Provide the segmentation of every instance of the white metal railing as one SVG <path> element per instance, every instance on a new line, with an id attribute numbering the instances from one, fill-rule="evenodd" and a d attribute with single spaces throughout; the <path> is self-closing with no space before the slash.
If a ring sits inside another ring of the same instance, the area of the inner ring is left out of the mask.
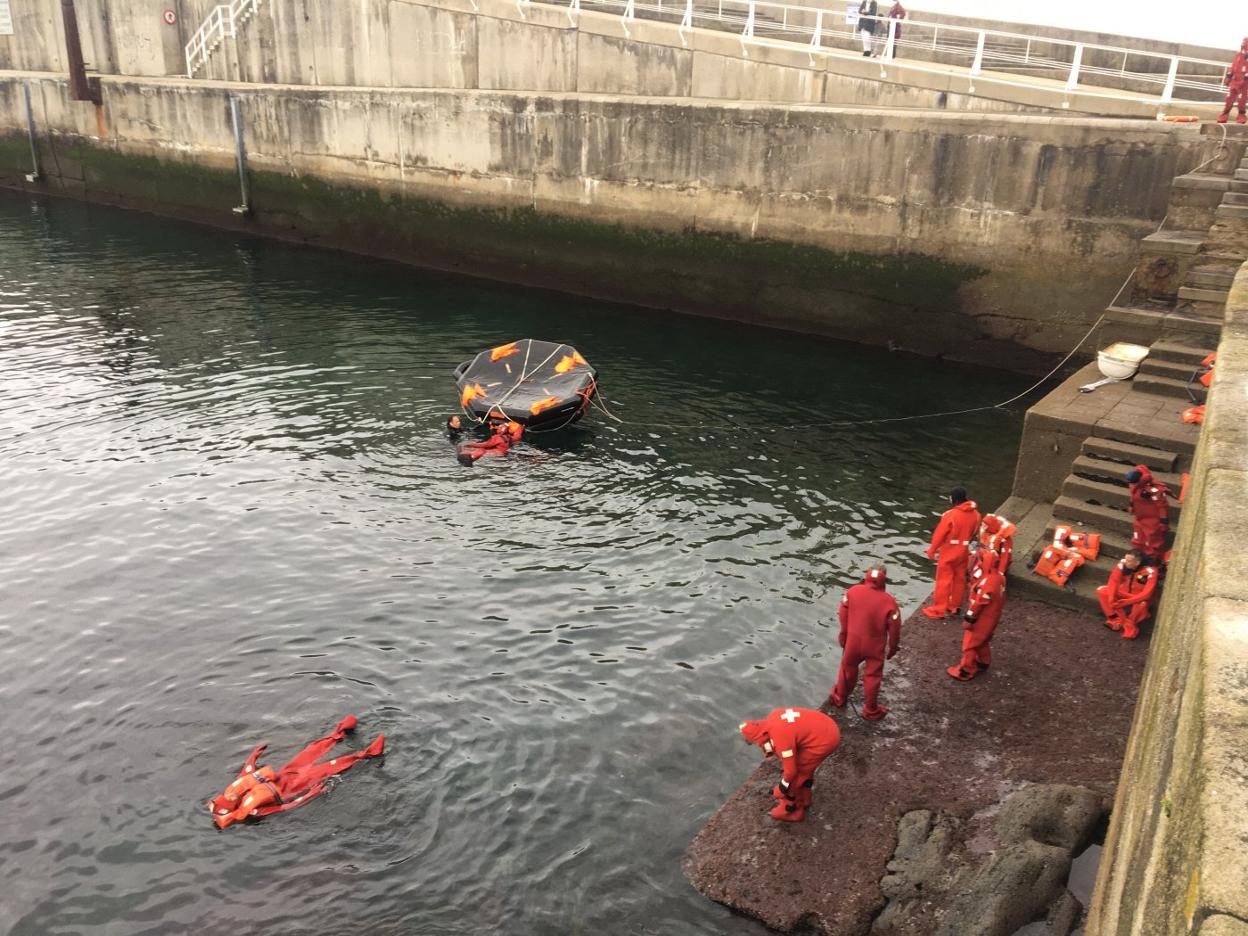
<path id="1" fill-rule="evenodd" d="M 1061 106 L 1069 106 L 1069 97 L 1074 94 L 1156 105 L 1161 113 L 1172 105 L 1220 103 L 1226 92 L 1221 80 L 1233 52 L 1227 51 L 1227 63 L 1005 31 L 876 16 L 875 41 L 882 78 L 890 67 L 939 74 L 966 74 L 969 93 L 977 82 L 1044 89 L 1062 97 Z M 738 32 L 743 55 L 748 56 L 749 45 L 807 52 L 811 58 L 845 54 L 859 39 L 857 23 L 842 11 L 763 0 L 565 0 L 539 0 L 567 7 L 569 19 L 575 25 L 582 10 L 621 11 L 624 31 L 637 16 L 666 22 L 677 30 L 682 45 L 687 45 L 691 30 L 698 26 Z"/>
<path id="2" fill-rule="evenodd" d="M 185 51 L 188 78 L 193 78 L 197 70 L 207 63 L 212 53 L 226 37 L 235 37 L 239 25 L 256 14 L 261 0 L 230 0 L 229 4 L 217 5 L 208 15 L 186 46 Z"/>

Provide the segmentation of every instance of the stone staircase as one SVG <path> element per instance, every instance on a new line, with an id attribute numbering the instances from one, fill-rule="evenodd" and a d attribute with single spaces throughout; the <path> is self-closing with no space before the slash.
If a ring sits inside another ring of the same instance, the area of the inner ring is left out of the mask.
<path id="1" fill-rule="evenodd" d="M 1190 469 L 1194 445 L 1176 445 L 1173 441 L 1150 444 L 1113 438 L 1109 435 L 1092 435 L 1085 439 L 1038 538 L 1016 554 L 1010 573 L 1011 594 L 1031 597 L 1071 609 L 1095 613 L 1098 608 L 1095 589 L 1106 582 L 1113 567 L 1130 547 L 1132 529 L 1126 472 L 1138 464 L 1144 464 L 1177 495 L 1182 485 L 1182 473 Z M 1042 548 L 1051 542 L 1057 525 L 1065 525 L 1082 532 L 1098 532 L 1102 536 L 1100 556 L 1078 569 L 1064 588 L 1030 571 Z M 1171 528 L 1176 527 L 1182 507 L 1174 498 L 1170 502 Z"/>
<path id="2" fill-rule="evenodd" d="M 1002 510 L 1028 511 L 1015 542 L 1015 560 L 1009 575 L 1012 592 L 1080 611 L 1097 613 L 1096 588 L 1105 583 L 1115 563 L 1130 546 L 1132 527 L 1126 471 L 1143 463 L 1178 496 L 1184 473 L 1190 470 L 1198 436 L 1197 428 L 1182 424 L 1179 414 L 1184 406 L 1205 400 L 1205 388 L 1193 379 L 1204 357 L 1218 345 L 1228 295 L 1237 269 L 1248 257 L 1248 148 L 1243 149 L 1237 168 L 1176 179 L 1170 214 L 1186 227 L 1158 232 L 1144 240 L 1133 293 L 1126 304 L 1108 309 L 1099 346 L 1122 340 L 1147 345 L 1151 350 L 1128 389 L 1117 384 L 1112 418 L 1097 418 L 1093 401 L 1083 404 L 1069 381 L 1053 395 L 1074 426 L 1090 427 L 1052 504 L 1007 503 Z M 1085 563 L 1062 588 L 1030 570 L 1058 524 L 1102 535 L 1101 553 L 1096 561 Z M 1173 498 L 1170 503 L 1170 526 L 1175 529 L 1183 507 Z"/>

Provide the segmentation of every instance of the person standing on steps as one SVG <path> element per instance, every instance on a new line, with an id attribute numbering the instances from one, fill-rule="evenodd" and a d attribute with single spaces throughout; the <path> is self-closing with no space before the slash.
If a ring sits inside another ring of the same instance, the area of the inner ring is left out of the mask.
<path id="1" fill-rule="evenodd" d="M 871 57 L 877 21 L 878 11 L 877 0 L 862 0 L 858 14 L 858 21 L 859 33 L 862 40 L 864 57 Z"/>
<path id="2" fill-rule="evenodd" d="M 802 708 L 774 709 L 765 719 L 743 722 L 738 729 L 746 741 L 761 748 L 766 758 L 779 757 L 783 770 L 783 777 L 771 793 L 779 801 L 769 814 L 775 820 L 789 822 L 801 822 L 812 801 L 814 774 L 819 765 L 838 748 L 840 740 L 840 731 L 834 720 L 820 711 Z"/>
<path id="3" fill-rule="evenodd" d="M 980 527 L 981 518 L 976 503 L 968 499 L 965 488 L 958 486 L 951 490 L 949 496 L 951 507 L 944 512 L 933 533 L 927 553 L 928 558 L 937 562 L 933 600 L 931 605 L 922 609 L 927 618 L 936 619 L 959 615 L 965 593 L 970 544 Z"/>
<path id="4" fill-rule="evenodd" d="M 879 564 L 868 569 L 862 583 L 853 586 L 844 594 L 838 613 L 840 626 L 839 643 L 843 651 L 836 685 L 829 695 L 830 703 L 840 709 L 845 706 L 856 684 L 860 665 L 865 664 L 863 718 L 874 721 L 883 718 L 889 711 L 878 702 L 885 660 L 892 658 L 900 648 L 901 627 L 900 612 L 896 601 L 885 589 L 887 581 L 885 568 Z"/>
<path id="5" fill-rule="evenodd" d="M 1237 124 L 1248 124 L 1248 116 L 1245 109 L 1248 104 L 1248 38 L 1244 38 L 1239 51 L 1226 73 L 1225 80 L 1229 92 L 1226 99 L 1223 112 L 1217 117 L 1217 123 L 1226 124 L 1233 106 L 1238 105 Z"/>
<path id="6" fill-rule="evenodd" d="M 1166 550 L 1170 490 L 1167 485 L 1154 479 L 1148 467 L 1141 464 L 1126 473 L 1131 501 L 1129 510 L 1133 516 L 1132 548 L 1153 564 L 1161 564 Z"/>

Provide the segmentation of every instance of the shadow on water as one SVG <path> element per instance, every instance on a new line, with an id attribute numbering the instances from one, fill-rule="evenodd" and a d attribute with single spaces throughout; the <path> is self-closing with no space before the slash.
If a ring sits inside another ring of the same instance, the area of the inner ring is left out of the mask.
<path id="1" fill-rule="evenodd" d="M 965 419 L 842 427 L 833 423 L 971 406 L 1008 397 L 1029 383 L 1017 376 L 741 326 L 590 302 L 214 232 L 134 214 L 0 194 L 0 448 L 7 488 L 0 506 L 0 726 L 24 748 L 0 773 L 0 871 L 6 882 L 0 929 L 18 934 L 269 931 L 406 933 L 748 933 L 759 927 L 701 899 L 682 879 L 678 862 L 688 840 L 755 762 L 734 736 L 736 722 L 777 705 L 817 701 L 838 660 L 828 624 L 839 590 L 881 558 L 908 609 L 924 597 L 930 568 L 921 551 L 945 490 L 959 482 L 992 507 L 1008 494 L 1022 409 Z M 441 426 L 455 398 L 449 371 L 481 348 L 526 335 L 574 343 L 602 371 L 605 403 L 623 422 L 594 415 L 575 431 L 534 441 L 469 471 L 456 464 Z M 350 712 L 360 717 L 359 745 L 384 730 L 388 757 L 356 767 L 323 799 L 259 824 L 216 834 L 200 804 L 222 788 L 254 745 L 267 740 L 277 762 Z"/>

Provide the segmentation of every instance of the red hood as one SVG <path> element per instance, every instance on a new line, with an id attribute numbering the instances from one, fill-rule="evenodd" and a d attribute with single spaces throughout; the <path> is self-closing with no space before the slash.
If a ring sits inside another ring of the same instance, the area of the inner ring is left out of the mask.
<path id="1" fill-rule="evenodd" d="M 1153 483 L 1153 477 L 1149 468 L 1144 465 L 1136 465 L 1134 469 L 1140 472 L 1140 478 L 1138 483 L 1142 485 L 1148 485 Z"/>
<path id="2" fill-rule="evenodd" d="M 957 505 L 955 505 L 953 509 L 961 510 L 966 512 L 977 511 L 977 506 L 975 502 L 971 500 L 967 500 Z"/>
<path id="3" fill-rule="evenodd" d="M 873 571 L 868 573 L 864 576 L 863 583 L 868 585 L 877 590 L 884 590 L 887 582 L 886 574 L 877 571 Z"/>
<path id="4" fill-rule="evenodd" d="M 765 722 L 761 720 L 751 720 L 746 722 L 740 727 L 740 731 L 743 737 L 749 742 L 760 746 L 769 739 L 769 734 L 766 728 Z"/>

